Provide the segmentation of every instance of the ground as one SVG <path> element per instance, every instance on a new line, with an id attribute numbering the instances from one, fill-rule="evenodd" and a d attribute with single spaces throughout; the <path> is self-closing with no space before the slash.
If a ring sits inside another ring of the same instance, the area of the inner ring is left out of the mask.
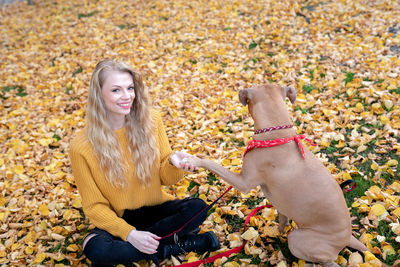
<path id="1" fill-rule="evenodd" d="M 371 249 L 365 256 L 344 248 L 337 260 L 341 265 L 373 266 L 381 261 L 391 264 L 400 258 L 399 160 L 400 44 L 400 2 L 395 0 L 315 1 L 221 1 L 168 0 L 164 1 L 110 1 L 110 0 L 35 1 L 31 7 L 24 1 L 0 7 L 0 130 L 0 264 L 5 266 L 70 265 L 88 265 L 88 260 L 81 254 L 82 237 L 92 226 L 82 212 L 81 199 L 75 185 L 68 155 L 69 143 L 75 132 L 84 127 L 85 107 L 90 76 L 96 63 L 103 58 L 117 58 L 130 64 L 142 74 L 155 106 L 162 114 L 172 148 L 215 160 L 230 169 L 239 171 L 245 146 L 252 136 L 253 124 L 246 107 L 242 107 L 237 98 L 238 90 L 256 84 L 273 82 L 296 87 L 298 99 L 293 106 L 288 104 L 297 132 L 305 134 L 318 145 L 313 150 L 339 183 L 349 179 L 357 180 L 358 187 L 345 195 L 353 220 L 353 234 Z M 305 263 L 292 256 L 287 248 L 286 235 L 278 234 L 276 212 L 273 208 L 261 211 L 250 221 L 249 230 L 244 236 L 243 220 L 252 209 L 268 202 L 257 187 L 248 196 L 234 190 L 217 203 L 202 227 L 203 231 L 214 230 L 222 243 L 222 251 L 241 245 L 243 238 L 250 239 L 243 252 L 215 262 L 215 266 L 244 266 L 301 265 Z M 165 189 L 178 197 L 197 196 L 209 202 L 215 199 L 228 185 L 211 173 L 201 171 L 187 176 L 178 185 Z M 191 261 L 204 256 L 189 254 L 183 259 Z"/>

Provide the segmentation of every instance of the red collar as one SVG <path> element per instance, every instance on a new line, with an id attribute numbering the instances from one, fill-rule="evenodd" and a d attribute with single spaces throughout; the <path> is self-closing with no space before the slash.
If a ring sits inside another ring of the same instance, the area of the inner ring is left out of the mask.
<path id="1" fill-rule="evenodd" d="M 294 140 L 298 145 L 302 155 L 303 159 L 305 159 L 305 155 L 304 150 L 300 141 L 301 140 L 303 139 L 308 142 L 313 146 L 317 146 L 312 141 L 304 135 L 295 135 L 295 136 L 287 138 L 283 138 L 272 140 L 251 140 L 248 144 L 247 148 L 244 154 L 244 156 L 251 150 L 255 148 L 259 148 L 272 147 L 288 143 Z"/>
<path id="2" fill-rule="evenodd" d="M 290 124 L 287 125 L 274 126 L 272 127 L 259 129 L 254 132 L 254 134 L 259 134 L 269 132 L 274 130 L 278 130 L 283 129 L 291 128 L 294 126 Z"/>

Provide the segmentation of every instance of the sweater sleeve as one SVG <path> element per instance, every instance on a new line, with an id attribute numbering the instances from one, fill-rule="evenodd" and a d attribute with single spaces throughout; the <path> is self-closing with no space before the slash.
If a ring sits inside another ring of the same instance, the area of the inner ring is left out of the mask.
<path id="1" fill-rule="evenodd" d="M 165 185 L 170 185 L 174 184 L 184 177 L 185 172 L 182 170 L 174 166 L 169 163 L 169 157 L 173 152 L 170 146 L 166 132 L 161 117 L 159 113 L 153 112 L 154 117 L 157 130 L 157 137 L 160 155 L 160 170 L 159 172 L 162 184 Z"/>
<path id="2" fill-rule="evenodd" d="M 84 213 L 95 226 L 108 232 L 112 235 L 120 237 L 122 240 L 126 240 L 129 232 L 135 228 L 127 223 L 126 221 L 119 217 L 111 207 L 109 202 L 103 195 L 97 186 L 95 180 L 94 180 L 87 161 L 83 155 L 77 151 L 72 145 L 70 153 L 71 164 L 72 170 L 77 187 L 82 199 L 82 204 Z"/>

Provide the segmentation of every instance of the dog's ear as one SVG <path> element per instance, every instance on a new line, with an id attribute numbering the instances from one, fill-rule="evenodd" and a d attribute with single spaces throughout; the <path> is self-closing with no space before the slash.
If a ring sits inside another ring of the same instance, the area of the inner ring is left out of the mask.
<path id="1" fill-rule="evenodd" d="M 244 89 L 239 91 L 239 99 L 242 104 L 242 105 L 246 106 L 248 104 L 249 96 L 249 91 L 246 89 Z"/>
<path id="2" fill-rule="evenodd" d="M 286 95 L 286 97 L 288 97 L 292 104 L 295 102 L 296 98 L 296 91 L 294 87 L 292 86 L 285 86 L 284 88 Z"/>

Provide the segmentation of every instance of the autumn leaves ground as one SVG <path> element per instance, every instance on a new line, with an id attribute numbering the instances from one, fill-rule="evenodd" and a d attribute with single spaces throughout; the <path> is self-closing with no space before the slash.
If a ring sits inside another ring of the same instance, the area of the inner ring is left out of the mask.
<path id="1" fill-rule="evenodd" d="M 81 200 L 75 187 L 68 156 L 69 142 L 75 131 L 83 127 L 86 96 L 90 74 L 97 61 L 106 57 L 118 58 L 128 62 L 143 74 L 155 105 L 162 112 L 172 147 L 216 160 L 228 168 L 239 171 L 245 146 L 252 135 L 252 121 L 238 101 L 237 91 L 249 85 L 272 81 L 295 86 L 299 96 L 294 106 L 289 105 L 297 131 L 311 137 L 318 146 L 313 150 L 339 182 L 352 178 L 358 182 L 358 189 L 345 195 L 353 218 L 354 234 L 372 250 L 373 254 L 362 255 L 346 249 L 339 255 L 338 262 L 342 265 L 371 266 L 378 263 L 377 259 L 390 264 L 400 258 L 399 160 L 400 98 L 400 3 L 394 0 L 318 1 L 105 1 L 35 1 L 35 6 L 27 6 L 25 2 L 0 9 L 0 227 L 0 264 L 5 266 L 38 265 L 84 265 L 88 263 L 81 253 L 82 238 L 90 225 L 81 210 Z M 224 250 L 238 246 L 244 237 L 250 240 L 244 251 L 232 257 L 215 262 L 216 266 L 303 265 L 287 250 L 286 237 L 277 232 L 276 211 L 269 208 L 251 219 L 251 231 L 243 236 L 243 219 L 253 208 L 267 202 L 256 188 L 246 197 L 235 190 L 217 204 L 203 226 L 203 231 L 214 230 L 219 237 Z M 228 186 L 212 174 L 199 172 L 168 189 L 179 197 L 196 196 L 211 202 Z M 188 254 L 184 260 L 194 260 L 204 255 Z"/>

